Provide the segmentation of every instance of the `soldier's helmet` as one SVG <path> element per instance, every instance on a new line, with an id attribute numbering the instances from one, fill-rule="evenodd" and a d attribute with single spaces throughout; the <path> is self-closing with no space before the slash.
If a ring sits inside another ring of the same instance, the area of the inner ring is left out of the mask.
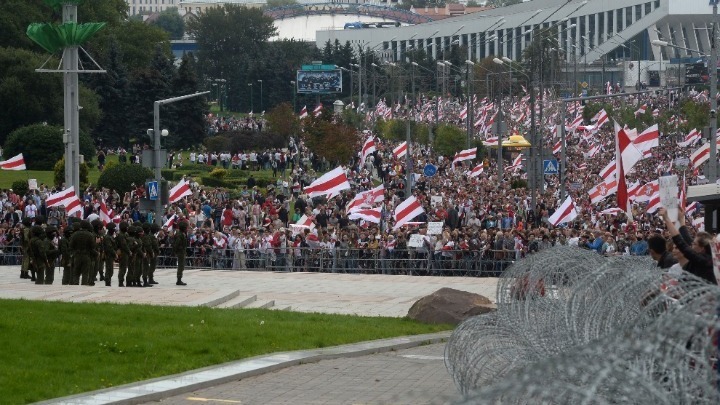
<path id="1" fill-rule="evenodd" d="M 71 226 L 66 226 L 63 231 L 63 235 L 65 238 L 69 238 L 72 234 L 73 230 Z"/>
<path id="2" fill-rule="evenodd" d="M 149 234 L 151 229 L 151 225 L 148 223 L 143 223 L 142 225 L 142 229 L 145 234 Z"/>
<path id="3" fill-rule="evenodd" d="M 46 223 L 46 219 L 44 216 L 40 215 L 36 215 L 36 216 L 34 219 L 36 225 L 41 225 Z"/>
<path id="4" fill-rule="evenodd" d="M 82 221 L 81 222 L 81 229 L 88 231 L 93 231 L 93 227 L 88 220 L 84 220 Z"/>
<path id="5" fill-rule="evenodd" d="M 154 235 L 156 233 L 161 229 L 159 225 L 155 223 L 154 222 L 151 226 L 151 231 Z"/>
<path id="6" fill-rule="evenodd" d="M 99 232 L 102 228 L 103 227 L 103 223 L 101 220 L 97 219 L 96 219 L 92 221 L 91 224 L 95 232 Z"/>
<path id="7" fill-rule="evenodd" d="M 54 226 L 49 226 L 45 228 L 45 232 L 48 238 L 54 238 L 57 234 L 58 231 L 56 227 Z"/>
<path id="8" fill-rule="evenodd" d="M 25 216 L 22 220 L 22 222 L 23 226 L 27 227 L 31 227 L 32 225 L 32 218 L 26 217 Z"/>
<path id="9" fill-rule="evenodd" d="M 178 228 L 183 232 L 186 232 L 188 228 L 188 223 L 186 222 L 181 222 L 178 224 Z"/>
<path id="10" fill-rule="evenodd" d="M 120 231 L 123 232 L 127 232 L 129 228 L 129 226 L 127 222 L 121 222 L 119 226 Z"/>
<path id="11" fill-rule="evenodd" d="M 73 232 L 76 232 L 81 230 L 82 228 L 81 223 L 77 221 L 75 221 L 74 223 L 73 221 L 72 228 Z"/>
<path id="12" fill-rule="evenodd" d="M 42 237 L 44 234 L 44 230 L 41 226 L 37 225 L 36 225 L 31 228 L 31 233 L 33 237 Z"/>
<path id="13" fill-rule="evenodd" d="M 106 227 L 108 234 L 112 234 L 111 235 L 115 233 L 116 227 L 115 223 L 112 223 L 112 222 L 108 224 L 107 223 Z"/>

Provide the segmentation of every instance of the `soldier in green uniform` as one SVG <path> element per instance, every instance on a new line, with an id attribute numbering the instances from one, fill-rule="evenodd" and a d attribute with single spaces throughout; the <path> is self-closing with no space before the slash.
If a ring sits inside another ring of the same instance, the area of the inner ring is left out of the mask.
<path id="1" fill-rule="evenodd" d="M 160 251 L 160 247 L 159 242 L 156 236 L 160 229 L 160 225 L 153 223 L 151 227 L 152 238 L 151 236 L 153 258 L 152 258 L 150 262 L 150 267 L 149 284 L 159 284 L 154 279 L 154 272 L 155 272 Z"/>
<path id="2" fill-rule="evenodd" d="M 176 285 L 186 286 L 187 284 L 182 281 L 183 272 L 185 266 L 186 252 L 188 244 L 187 233 L 188 224 L 185 222 L 180 222 L 178 225 L 178 230 L 175 232 L 173 242 L 173 250 L 178 259 L 177 281 Z"/>
<path id="3" fill-rule="evenodd" d="M 29 252 L 30 247 L 31 233 L 32 219 L 26 217 L 22 219 L 22 224 L 23 226 L 21 234 L 21 248 L 23 255 L 21 266 L 21 270 L 20 279 L 30 279 L 30 250 Z"/>
<path id="4" fill-rule="evenodd" d="M 114 223 L 109 223 L 106 227 L 106 232 L 102 240 L 103 251 L 104 255 L 105 269 L 104 280 L 106 286 L 111 286 L 111 281 L 113 274 L 113 270 L 114 262 L 117 256 L 117 245 L 114 236 L 116 227 Z"/>
<path id="5" fill-rule="evenodd" d="M 102 240 L 104 232 L 104 225 L 102 221 L 98 219 L 91 221 L 91 223 L 96 240 L 96 259 L 94 263 L 93 271 L 91 275 L 91 285 L 93 285 L 97 279 L 98 273 L 100 277 L 100 281 L 104 280 L 102 268 L 104 263 L 104 252 Z"/>
<path id="6" fill-rule="evenodd" d="M 141 273 L 142 263 L 142 259 L 144 252 L 142 248 L 142 243 L 139 237 L 140 232 L 138 226 L 133 225 L 128 228 L 128 244 L 131 254 L 127 279 L 127 287 L 137 287 L 141 286 L 139 282 L 139 274 Z"/>
<path id="7" fill-rule="evenodd" d="M 121 222 L 119 226 L 120 232 L 115 239 L 118 252 L 118 261 L 119 265 L 118 282 L 118 287 L 124 287 L 125 276 L 128 270 L 131 254 L 131 252 L 128 243 L 128 235 L 127 231 L 129 226 L 126 222 Z"/>
<path id="8" fill-rule="evenodd" d="M 97 250 L 95 236 L 92 232 L 93 228 L 91 224 L 87 221 L 82 221 L 80 230 L 73 233 L 70 240 L 70 247 L 73 252 L 73 273 L 82 275 L 81 285 L 92 285 L 91 277 L 94 270 L 94 260 L 97 259 L 96 254 Z"/>
<path id="9" fill-rule="evenodd" d="M 61 255 L 61 264 L 63 267 L 62 285 L 67 285 L 71 284 L 73 280 L 72 267 L 72 256 L 69 245 L 69 240 L 72 234 L 72 229 L 70 226 L 66 226 L 63 232 L 63 238 L 60 239 L 59 246 L 59 252 Z"/>
<path id="10" fill-rule="evenodd" d="M 45 272 L 49 265 L 46 245 L 44 241 L 45 233 L 42 227 L 38 225 L 36 225 L 31 228 L 30 255 L 31 266 L 35 269 L 35 273 L 33 279 L 35 279 L 35 284 L 44 284 L 44 278 Z"/>
<path id="11" fill-rule="evenodd" d="M 77 272 L 75 272 L 75 268 L 74 265 L 71 269 L 70 274 L 72 275 L 72 279 L 71 284 L 74 285 L 80 285 L 81 273 Z M 79 221 L 74 221 L 72 224 L 72 229 L 73 233 L 80 231 L 82 229 L 81 222 Z M 74 253 L 72 247 L 68 246 L 72 257 L 73 253 Z M 70 245 L 70 241 L 68 241 L 68 245 Z"/>
<path id="12" fill-rule="evenodd" d="M 44 284 L 53 284 L 54 280 L 54 273 L 56 261 L 60 254 L 58 248 L 56 247 L 54 239 L 57 237 L 57 229 L 53 226 L 48 226 L 45 230 L 46 237 L 44 240 L 46 251 L 47 260 L 48 266 L 45 270 L 45 275 Z"/>
<path id="13" fill-rule="evenodd" d="M 149 283 L 151 266 L 151 262 L 155 259 L 153 259 L 154 255 L 152 247 L 152 241 L 153 237 L 151 233 L 151 227 L 149 223 L 143 223 L 142 226 L 142 236 L 141 236 L 144 255 L 142 261 L 142 287 L 152 287 L 153 285 Z"/>

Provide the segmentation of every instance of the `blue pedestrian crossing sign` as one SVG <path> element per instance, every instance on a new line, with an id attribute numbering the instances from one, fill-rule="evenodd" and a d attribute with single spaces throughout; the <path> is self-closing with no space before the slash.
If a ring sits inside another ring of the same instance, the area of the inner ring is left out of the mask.
<path id="1" fill-rule="evenodd" d="M 543 171 L 544 175 L 551 175 L 558 174 L 559 170 L 558 169 L 558 161 L 554 159 L 550 160 L 544 160 L 543 163 Z"/>
<path id="2" fill-rule="evenodd" d="M 434 176 L 437 172 L 437 167 L 431 164 L 427 164 L 424 168 L 423 172 L 426 177 L 430 177 Z"/>
<path id="3" fill-rule="evenodd" d="M 151 181 L 153 182 L 148 182 L 147 187 L 148 199 L 153 201 L 157 200 L 159 196 L 158 187 L 158 182 L 156 181 Z"/>

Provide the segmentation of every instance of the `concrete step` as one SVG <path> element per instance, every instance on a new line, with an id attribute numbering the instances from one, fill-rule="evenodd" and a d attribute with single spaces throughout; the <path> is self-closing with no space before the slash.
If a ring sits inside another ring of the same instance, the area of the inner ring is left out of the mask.
<path id="1" fill-rule="evenodd" d="M 199 304 L 199 306 L 212 307 L 216 307 L 219 305 L 229 301 L 239 296 L 240 292 L 239 290 L 235 290 L 228 293 L 222 292 L 217 293 L 212 295 L 208 300 Z"/>
<path id="2" fill-rule="evenodd" d="M 216 308 L 241 308 L 253 303 L 257 300 L 257 295 L 251 296 L 239 296 L 232 299 L 216 306 Z"/>
<path id="3" fill-rule="evenodd" d="M 275 305 L 275 301 L 273 300 L 268 301 L 266 300 L 258 300 L 242 308 L 247 309 L 270 309 L 274 307 Z"/>

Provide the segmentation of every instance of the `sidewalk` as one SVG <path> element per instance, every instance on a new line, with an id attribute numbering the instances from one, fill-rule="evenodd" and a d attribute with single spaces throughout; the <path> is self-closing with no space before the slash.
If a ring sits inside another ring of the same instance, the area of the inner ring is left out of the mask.
<path id="1" fill-rule="evenodd" d="M 482 278 L 406 276 L 316 273 L 284 273 L 237 271 L 220 271 L 186 270 L 183 279 L 189 286 L 181 287 L 175 285 L 175 270 L 156 270 L 156 279 L 160 284 L 150 288 L 117 288 L 117 276 L 112 280 L 113 286 L 108 287 L 97 281 L 95 286 L 64 286 L 60 284 L 61 275 L 57 272 L 54 285 L 36 285 L 28 280 L 19 279 L 19 266 L 2 266 L 0 270 L 0 298 L 80 302 L 106 302 L 162 305 L 203 306 L 226 308 L 266 308 L 296 311 L 373 316 L 403 317 L 417 300 L 444 287 L 448 287 L 481 294 L 494 301 L 497 278 Z"/>

